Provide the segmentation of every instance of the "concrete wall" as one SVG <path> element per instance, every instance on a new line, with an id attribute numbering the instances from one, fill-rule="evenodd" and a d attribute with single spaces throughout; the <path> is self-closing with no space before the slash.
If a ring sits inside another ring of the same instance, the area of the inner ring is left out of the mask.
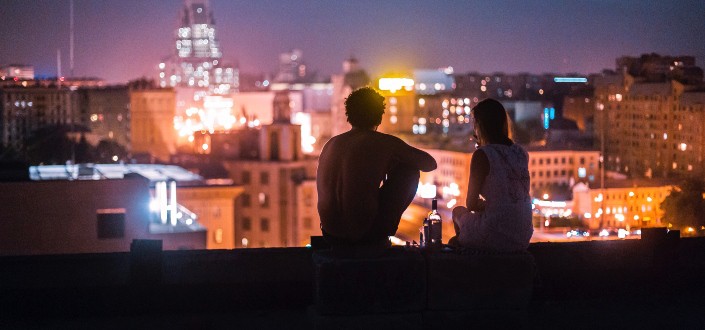
<path id="1" fill-rule="evenodd" d="M 10 257 L 0 257 L 0 308 L 6 318 L 27 315 L 38 318 L 56 315 L 63 317 L 80 315 L 94 317 L 109 315 L 160 315 L 165 312 L 171 315 L 181 312 L 193 314 L 291 308 L 303 310 L 313 303 L 313 289 L 314 269 L 311 256 L 313 250 L 304 248 L 245 249 L 206 251 L 171 251 L 161 253 L 159 276 L 153 284 L 135 283 L 131 275 L 131 260 L 135 257 L 127 253 Z M 605 326 L 605 317 L 601 314 L 591 316 L 590 312 L 620 305 L 614 301 L 630 299 L 628 306 L 643 306 L 637 301 L 654 301 L 653 309 L 609 311 L 609 315 L 641 315 L 646 318 L 649 313 L 687 307 L 678 314 L 703 307 L 703 300 L 679 302 L 680 297 L 702 297 L 703 287 L 698 284 L 705 275 L 705 238 L 679 238 L 672 235 L 652 235 L 651 239 L 565 243 L 537 243 L 530 246 L 529 251 L 535 259 L 539 275 L 534 280 L 533 306 L 530 312 L 545 316 L 564 314 L 563 306 L 567 306 L 583 317 L 578 323 L 583 325 L 587 321 Z M 676 316 L 662 314 L 660 318 L 674 321 Z"/>

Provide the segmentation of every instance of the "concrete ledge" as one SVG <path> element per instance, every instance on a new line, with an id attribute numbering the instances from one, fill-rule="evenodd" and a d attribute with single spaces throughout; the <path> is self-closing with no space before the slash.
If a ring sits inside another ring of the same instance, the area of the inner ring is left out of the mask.
<path id="1" fill-rule="evenodd" d="M 362 329 L 366 330 L 375 329 L 393 329 L 416 330 L 424 329 L 424 320 L 422 312 L 408 313 L 368 314 L 360 315 L 323 315 L 310 311 L 315 329 L 325 330 L 354 329 Z"/>
<path id="2" fill-rule="evenodd" d="M 534 257 L 527 252 L 513 253 L 513 254 L 472 251 L 468 253 L 430 253 L 426 255 L 428 273 L 427 277 L 428 285 L 428 310 L 454 311 L 487 310 L 520 310 L 525 309 L 531 299 L 535 272 Z"/>
<path id="3" fill-rule="evenodd" d="M 342 315 L 419 312 L 425 308 L 426 296 L 426 281 L 424 257 L 417 251 L 409 251 L 394 248 L 387 250 L 384 254 L 368 258 L 349 258 L 337 257 L 330 251 L 323 251 L 314 253 L 315 274 L 315 304 L 320 315 Z"/>
<path id="4" fill-rule="evenodd" d="M 91 328 L 112 328 L 116 320 L 128 320 L 126 328 L 145 328 L 142 318 L 158 325 L 168 317 L 178 316 L 182 320 L 197 320 L 197 324 L 210 324 L 216 315 L 222 320 L 249 320 L 247 324 L 259 324 L 270 315 L 295 315 L 300 323 L 314 325 L 312 319 L 304 310 L 314 304 L 315 272 L 311 248 L 283 248 L 279 249 L 259 249 L 162 251 L 162 280 L 155 283 L 135 283 L 132 278 L 130 253 L 91 254 L 0 257 L 0 323 L 32 321 L 34 326 L 17 326 L 8 328 L 41 328 L 59 319 L 78 319 L 76 325 L 64 328 L 84 327 L 81 322 L 100 325 Z M 705 276 L 705 237 L 658 240 L 626 240 L 530 244 L 529 251 L 536 261 L 539 273 L 533 289 L 532 301 L 528 309 L 531 325 L 536 328 L 551 328 L 558 324 L 574 324 L 576 319 L 587 328 L 605 327 L 605 319 L 612 320 L 607 326 L 629 328 L 676 324 L 675 328 L 696 328 L 703 323 L 705 288 L 699 284 Z M 425 324 L 449 324 L 457 321 L 468 325 L 482 318 L 507 319 L 522 312 L 515 310 L 427 310 L 425 305 L 423 311 L 403 312 L 384 312 L 393 315 L 423 313 Z M 468 296 L 448 296 L 440 293 L 436 301 L 463 304 Z M 628 312 L 623 311 L 649 311 L 664 307 L 664 312 L 679 317 L 664 317 L 664 313 Z M 376 315 L 386 319 L 386 314 L 359 313 L 361 319 L 369 319 Z M 286 319 L 276 323 L 298 329 Z M 426 282 L 426 266 L 422 266 L 421 275 Z M 401 291 L 410 289 L 401 285 L 396 285 Z M 586 315 L 602 315 L 598 318 L 583 317 Z M 331 316 L 323 320 L 342 320 Z M 447 321 L 433 319 L 439 315 Z"/>
<path id="5" fill-rule="evenodd" d="M 529 329 L 528 315 L 528 311 L 486 310 L 479 310 L 477 311 L 427 311 L 423 313 L 423 319 L 424 329 L 432 330 L 433 329 Z"/>

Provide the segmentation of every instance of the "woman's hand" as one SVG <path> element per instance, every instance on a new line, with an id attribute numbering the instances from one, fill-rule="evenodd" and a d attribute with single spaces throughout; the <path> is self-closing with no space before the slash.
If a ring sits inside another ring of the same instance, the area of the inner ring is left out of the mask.
<path id="1" fill-rule="evenodd" d="M 452 216 L 453 222 L 457 222 L 458 219 L 464 215 L 464 214 L 469 212 L 469 210 L 464 206 L 456 206 L 452 211 Z"/>
<path id="2" fill-rule="evenodd" d="M 463 206 L 456 206 L 452 211 L 452 217 L 454 228 L 456 234 L 456 238 L 460 233 L 460 228 L 458 222 L 459 219 L 465 214 L 469 212 L 467 208 Z"/>

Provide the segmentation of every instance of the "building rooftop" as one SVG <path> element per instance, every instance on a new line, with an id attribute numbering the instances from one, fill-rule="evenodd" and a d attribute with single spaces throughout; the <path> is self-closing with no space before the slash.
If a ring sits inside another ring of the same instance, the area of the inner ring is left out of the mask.
<path id="1" fill-rule="evenodd" d="M 593 147 L 584 144 L 576 143 L 572 144 L 566 143 L 546 143 L 542 141 L 542 142 L 523 146 L 527 152 L 549 152 L 566 151 L 570 151 L 587 152 L 585 151 L 599 152 L 599 150 Z"/>
<path id="2" fill-rule="evenodd" d="M 658 187 L 671 186 L 675 185 L 679 183 L 679 181 L 674 179 L 665 179 L 659 178 L 655 179 L 641 178 L 619 179 L 609 179 L 609 178 L 605 180 L 605 188 L 639 188 Z M 601 187 L 600 178 L 596 178 L 595 182 L 589 184 L 591 189 L 597 189 Z"/>
<path id="3" fill-rule="evenodd" d="M 202 184 L 204 181 L 202 177 L 178 166 L 171 165 L 151 164 L 75 164 L 73 165 L 48 165 L 32 166 L 29 168 L 30 174 L 30 179 L 35 181 L 58 180 L 91 180 L 114 179 L 124 179 L 126 175 L 133 174 L 138 174 L 150 180 L 150 182 L 169 181 L 174 180 L 181 184 Z"/>
<path id="4" fill-rule="evenodd" d="M 697 91 L 699 92 L 687 92 L 683 93 L 680 97 L 680 101 L 681 105 L 686 106 L 704 105 L 705 103 L 705 92 L 701 91 Z"/>
<path id="5" fill-rule="evenodd" d="M 668 96 L 672 94 L 672 89 L 671 82 L 664 83 L 636 83 L 632 85 L 629 91 L 629 96 L 656 96 L 654 95 L 663 96 Z"/>

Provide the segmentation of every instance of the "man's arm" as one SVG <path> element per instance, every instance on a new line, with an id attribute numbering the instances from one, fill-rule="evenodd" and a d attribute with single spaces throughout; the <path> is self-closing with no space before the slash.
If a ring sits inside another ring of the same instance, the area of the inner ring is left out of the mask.
<path id="1" fill-rule="evenodd" d="M 399 162 L 410 165 L 424 172 L 429 172 L 434 170 L 437 168 L 437 164 L 435 160 L 431 155 L 424 151 L 411 146 L 400 139 L 396 138 L 396 145 L 394 146 Z"/>

